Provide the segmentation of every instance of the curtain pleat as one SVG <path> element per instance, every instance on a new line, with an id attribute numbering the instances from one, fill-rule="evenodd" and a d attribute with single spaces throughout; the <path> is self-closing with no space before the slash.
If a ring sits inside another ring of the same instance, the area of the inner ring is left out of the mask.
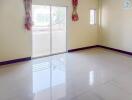
<path id="1" fill-rule="evenodd" d="M 78 21 L 79 19 L 79 17 L 77 11 L 78 4 L 78 0 L 72 0 L 73 9 L 72 16 L 72 21 Z"/>
<path id="2" fill-rule="evenodd" d="M 29 31 L 32 29 L 32 0 L 24 0 L 25 14 L 25 29 Z"/>

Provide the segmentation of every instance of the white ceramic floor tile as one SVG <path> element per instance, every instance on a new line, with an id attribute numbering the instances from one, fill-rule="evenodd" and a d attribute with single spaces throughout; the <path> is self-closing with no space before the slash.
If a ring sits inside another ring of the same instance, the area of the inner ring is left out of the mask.
<path id="1" fill-rule="evenodd" d="M 103 84 L 101 85 L 93 89 L 93 90 L 98 96 L 102 98 L 102 100 L 132 100 L 132 95 L 129 94 L 124 91 L 118 87 L 114 86 L 116 85 L 111 84 L 111 82 L 107 82 L 109 83 Z"/>
<path id="2" fill-rule="evenodd" d="M 131 87 L 132 83 L 132 72 L 130 72 L 126 73 L 126 74 L 119 77 L 113 80 L 113 84 L 116 86 L 117 86 L 122 89 L 128 93 L 130 93 L 132 96 L 132 85 Z"/>
<path id="3" fill-rule="evenodd" d="M 4 66 L 0 66 L 0 100 L 132 100 L 131 96 L 132 90 L 132 80 L 131 78 L 132 74 L 128 74 L 132 72 L 132 57 L 130 56 L 104 49 L 98 48 L 94 49 L 86 50 L 70 53 L 69 53 L 36 59 L 33 59 L 32 61 L 13 64 Z"/>
<path id="4" fill-rule="evenodd" d="M 104 99 L 95 93 L 94 93 L 91 91 L 87 91 L 87 92 L 77 96 L 71 99 L 74 100 L 104 100 Z"/>

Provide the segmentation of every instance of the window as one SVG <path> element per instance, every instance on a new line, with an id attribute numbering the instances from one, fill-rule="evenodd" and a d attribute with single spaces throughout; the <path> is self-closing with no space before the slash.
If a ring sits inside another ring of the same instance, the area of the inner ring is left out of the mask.
<path id="1" fill-rule="evenodd" d="M 96 10 L 95 9 L 91 9 L 90 12 L 90 25 L 95 25 L 96 23 Z"/>

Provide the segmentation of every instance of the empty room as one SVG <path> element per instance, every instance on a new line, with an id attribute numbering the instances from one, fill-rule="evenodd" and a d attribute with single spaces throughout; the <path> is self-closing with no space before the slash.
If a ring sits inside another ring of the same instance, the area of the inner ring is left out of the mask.
<path id="1" fill-rule="evenodd" d="M 0 100 L 132 100 L 132 0 L 0 0 Z"/>

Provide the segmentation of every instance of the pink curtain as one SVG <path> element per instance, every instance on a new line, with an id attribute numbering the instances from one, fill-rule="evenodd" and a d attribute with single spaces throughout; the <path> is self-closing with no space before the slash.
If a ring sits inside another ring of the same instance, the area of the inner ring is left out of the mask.
<path id="1" fill-rule="evenodd" d="M 24 0 L 25 14 L 25 29 L 29 31 L 32 29 L 32 0 Z"/>

